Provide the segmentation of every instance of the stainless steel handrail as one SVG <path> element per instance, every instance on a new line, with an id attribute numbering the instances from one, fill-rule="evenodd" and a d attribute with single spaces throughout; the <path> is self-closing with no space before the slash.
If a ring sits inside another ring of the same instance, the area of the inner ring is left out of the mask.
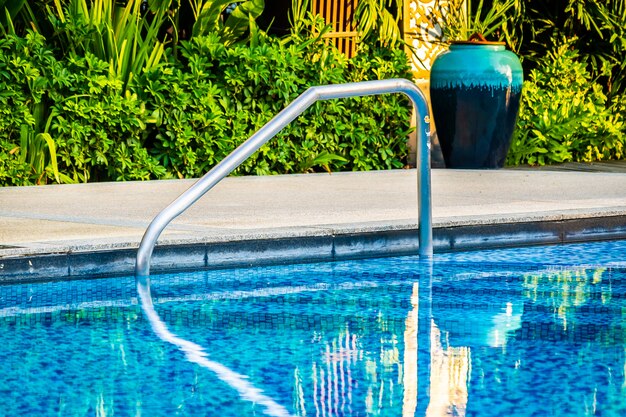
<path id="1" fill-rule="evenodd" d="M 150 270 L 150 261 L 155 244 L 162 231 L 172 220 L 181 214 L 220 181 L 230 173 L 287 125 L 317 101 L 342 98 L 393 93 L 403 93 L 409 97 L 415 107 L 417 120 L 418 211 L 419 241 L 418 255 L 431 258 L 433 251 L 432 234 L 430 159 L 430 120 L 427 102 L 424 96 L 415 84 L 405 79 L 391 79 L 311 87 L 303 93 L 272 119 L 183 193 L 155 217 L 144 234 L 137 253 L 135 273 L 139 277 L 148 277 Z"/>

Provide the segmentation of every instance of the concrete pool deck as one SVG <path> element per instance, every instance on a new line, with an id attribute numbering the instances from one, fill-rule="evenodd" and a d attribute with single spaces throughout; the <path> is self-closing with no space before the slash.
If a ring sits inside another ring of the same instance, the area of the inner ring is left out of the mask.
<path id="1" fill-rule="evenodd" d="M 258 177 L 235 177 L 225 179 L 164 230 L 153 257 L 152 270 L 157 271 L 211 267 L 222 267 L 313 260 L 328 260 L 417 253 L 417 202 L 416 169 L 379 172 L 316 174 Z M 626 173 L 520 170 L 475 171 L 433 169 L 432 176 L 434 243 L 435 251 L 626 238 Z M 136 249 L 146 228 L 155 215 L 192 184 L 193 180 L 164 181 L 11 187 L 0 188 L 0 279 L 34 279 L 132 273 Z"/>

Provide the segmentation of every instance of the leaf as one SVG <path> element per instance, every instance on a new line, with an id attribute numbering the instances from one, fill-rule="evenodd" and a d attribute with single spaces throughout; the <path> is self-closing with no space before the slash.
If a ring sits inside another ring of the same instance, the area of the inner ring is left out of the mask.
<path id="1" fill-rule="evenodd" d="M 250 19 L 255 19 L 260 16 L 264 9 L 264 0 L 248 0 L 238 4 L 230 15 L 229 15 L 224 24 L 224 32 L 229 34 L 235 38 L 238 38 L 243 35 L 248 28 Z"/>
<path id="2" fill-rule="evenodd" d="M 5 26 L 9 23 L 12 27 L 12 21 L 23 7 L 26 2 L 25 0 L 0 0 L 0 25 Z"/>
<path id="3" fill-rule="evenodd" d="M 326 171 L 330 173 L 331 171 L 328 164 L 335 161 L 338 162 L 347 163 L 348 160 L 338 155 L 330 153 L 326 151 L 323 151 L 314 157 L 310 157 L 300 163 L 298 168 L 301 172 L 305 172 L 310 171 L 313 167 L 320 166 Z"/>
<path id="4" fill-rule="evenodd" d="M 49 133 L 41 133 L 37 135 L 37 139 L 44 139 L 48 146 L 50 157 L 50 162 L 52 167 L 53 173 L 57 182 L 57 183 L 61 183 L 60 179 L 57 161 L 56 148 L 54 141 Z"/>

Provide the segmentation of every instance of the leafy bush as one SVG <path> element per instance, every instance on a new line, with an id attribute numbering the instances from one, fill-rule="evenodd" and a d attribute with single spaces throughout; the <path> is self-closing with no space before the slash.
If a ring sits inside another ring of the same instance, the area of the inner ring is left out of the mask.
<path id="1" fill-rule="evenodd" d="M 45 170 L 54 154 L 54 148 L 49 148 L 44 136 L 41 134 L 45 124 L 45 109 L 46 93 L 50 79 L 50 69 L 56 65 L 56 61 L 49 50 L 45 47 L 43 38 L 31 32 L 23 38 L 15 36 L 6 36 L 0 39 L 0 184 L 11 184 L 15 185 L 45 183 L 51 174 L 50 169 Z"/>
<path id="2" fill-rule="evenodd" d="M 195 37 L 167 50 L 167 60 L 158 63 L 162 45 L 156 38 L 154 20 L 124 20 L 113 30 L 111 24 L 116 14 L 125 10 L 137 18 L 139 2 L 134 0 L 124 5 L 89 5 L 83 0 L 72 0 L 66 3 L 55 3 L 46 8 L 48 38 L 30 31 L 20 38 L 11 24 L 0 40 L 0 79 L 4 88 L 0 96 L 0 185 L 186 177 L 203 175 L 310 86 L 396 77 L 411 78 L 408 60 L 403 52 L 361 44 L 360 55 L 350 60 L 326 43 L 321 35 L 326 29 L 313 17 L 310 25 L 282 39 L 267 37 L 248 19 L 248 29 L 252 45 L 237 43 L 228 45 L 219 33 Z M 399 95 L 329 101 L 316 104 L 240 167 L 238 174 L 260 174 L 342 170 L 398 168 L 405 164 L 407 153 L 406 139 L 410 123 L 410 106 L 407 98 Z M 106 37 L 119 29 L 126 35 L 124 43 L 138 42 L 131 52 Z M 250 0 L 251 7 L 261 10 L 262 0 Z M 223 2 L 207 3 L 220 8 Z M 167 0 L 159 5 L 174 4 Z M 39 10 L 44 4 L 36 1 Z"/>
<path id="3" fill-rule="evenodd" d="M 180 177 L 197 176 L 203 174 L 266 123 L 309 86 L 371 79 L 409 76 L 407 58 L 404 53 L 385 49 L 363 49 L 357 58 L 350 60 L 317 38 L 302 42 L 267 38 L 256 47 L 240 45 L 224 46 L 215 35 L 181 42 L 179 52 L 183 62 L 148 72 L 136 81 L 135 87 L 158 121 L 149 141 L 151 150 L 170 173 Z M 304 172 L 320 168 L 328 170 L 398 168 L 404 165 L 407 153 L 406 138 L 409 128 L 410 106 L 406 98 L 394 96 L 330 101 L 314 105 L 238 169 L 239 174 L 259 174 Z"/>
<path id="4" fill-rule="evenodd" d="M 52 82 L 49 94 L 51 102 L 50 111 L 49 132 L 56 144 L 60 170 L 65 173 L 64 182 L 148 179 L 163 176 L 165 172 L 147 152 L 143 145 L 146 123 L 149 119 L 143 103 L 139 101 L 136 95 L 124 90 L 121 79 L 111 77 L 109 73 L 109 64 L 87 53 L 84 57 L 69 58 L 51 74 Z"/>
<path id="5" fill-rule="evenodd" d="M 602 85 L 605 93 L 612 104 L 614 96 L 619 101 L 618 95 L 626 93 L 626 0 L 552 0 L 548 2 L 543 0 L 517 0 L 515 9 L 510 16 L 515 23 L 504 28 L 508 35 L 507 39 L 512 41 L 514 49 L 524 57 L 524 67 L 529 70 L 538 67 L 540 61 L 550 49 L 554 39 L 563 37 L 572 39 L 573 45 L 580 53 L 592 77 Z M 503 0 L 492 0 L 495 4 Z"/>
<path id="6" fill-rule="evenodd" d="M 203 36 L 210 33 L 218 35 L 222 44 L 228 45 L 241 41 L 247 37 L 253 42 L 255 42 L 255 35 L 258 31 L 256 20 L 264 10 L 265 4 L 264 0 L 247 0 L 235 3 L 230 1 L 210 0 L 189 0 L 190 7 L 194 16 L 193 32 L 193 36 Z"/>
<path id="7" fill-rule="evenodd" d="M 122 3 L 110 1 L 67 0 L 63 2 L 55 2 L 53 7 L 47 7 L 47 20 L 52 26 L 54 35 L 49 37 L 50 43 L 67 55 L 75 54 L 79 56 L 94 55 L 100 59 L 111 64 L 111 70 L 125 85 L 143 69 L 155 66 L 162 57 L 164 46 L 160 39 L 160 31 L 170 20 L 169 14 L 172 0 L 143 2 L 142 0 L 128 0 Z M 144 6 L 147 10 L 143 11 Z"/>
<path id="8" fill-rule="evenodd" d="M 531 71 L 529 79 L 525 83 L 515 137 L 507 158 L 507 163 L 515 165 L 524 163 L 540 165 L 570 161 L 588 162 L 597 160 L 618 159 L 623 157 L 626 139 L 623 115 L 624 105 L 618 102 L 607 108 L 607 98 L 600 84 L 594 81 L 578 51 L 572 48 L 571 43 L 566 42 L 557 47 L 544 58 L 539 61 L 537 68 Z"/>
<path id="9" fill-rule="evenodd" d="M 30 32 L 23 38 L 13 35 L 0 38 L 0 79 L 2 91 L 0 98 L 0 185 L 21 185 L 40 184 L 55 180 L 59 182 L 72 182 L 93 180 L 146 179 L 165 175 L 165 170 L 156 163 L 143 146 L 144 131 L 148 117 L 143 104 L 133 95 L 123 90 L 121 80 L 110 76 L 109 64 L 89 54 L 83 57 L 68 56 L 66 60 L 58 61 L 47 47 L 42 36 Z"/>

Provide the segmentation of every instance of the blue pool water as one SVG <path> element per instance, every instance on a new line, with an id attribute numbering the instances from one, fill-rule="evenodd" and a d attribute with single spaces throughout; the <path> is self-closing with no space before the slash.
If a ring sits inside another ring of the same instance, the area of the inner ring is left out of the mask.
<path id="1" fill-rule="evenodd" d="M 412 257 L 163 275 L 153 277 L 149 287 L 151 298 L 145 297 L 146 287 L 137 288 L 133 277 L 0 286 L 0 415 L 13 416 L 396 416 L 442 417 L 447 416 L 600 416 L 609 417 L 626 416 L 626 241 L 472 252 L 437 255 L 431 264 Z"/>

